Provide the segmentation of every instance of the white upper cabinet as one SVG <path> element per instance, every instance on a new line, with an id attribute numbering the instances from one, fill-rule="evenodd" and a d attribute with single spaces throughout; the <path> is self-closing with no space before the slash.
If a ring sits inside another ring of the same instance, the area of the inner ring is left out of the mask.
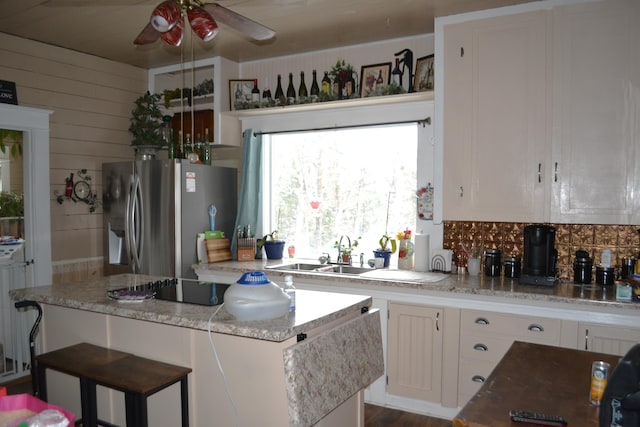
<path id="1" fill-rule="evenodd" d="M 542 172 L 547 159 L 545 106 L 546 100 L 546 12 L 536 11 L 514 15 L 490 18 L 449 25 L 444 27 L 444 184 L 443 188 L 444 218 L 448 220 L 523 221 L 543 218 L 545 193 Z"/>
<path id="2" fill-rule="evenodd" d="M 553 158 L 553 202 L 551 206 L 551 222 L 619 224 L 637 224 L 640 220 L 639 204 L 640 176 L 638 169 L 640 161 L 640 4 L 637 0 L 608 0 L 553 8 L 553 129 L 552 136 Z"/>
<path id="3" fill-rule="evenodd" d="M 552 7 L 534 4 L 497 11 L 486 11 L 478 16 L 446 17 L 444 24 L 436 25 L 436 40 L 441 37 L 443 69 L 440 87 L 436 78 L 436 91 L 442 90 L 442 104 L 436 99 L 436 126 L 442 128 L 442 188 L 443 220 L 454 220 L 614 224 L 637 224 L 640 220 L 640 37 L 640 3 L 636 0 L 603 0 L 566 3 Z"/>

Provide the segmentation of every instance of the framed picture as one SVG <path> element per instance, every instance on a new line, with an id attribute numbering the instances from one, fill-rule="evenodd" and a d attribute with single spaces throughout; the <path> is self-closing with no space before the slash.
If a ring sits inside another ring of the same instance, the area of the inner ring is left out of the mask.
<path id="1" fill-rule="evenodd" d="M 232 111 L 236 110 L 238 105 L 247 104 L 251 102 L 251 93 L 253 86 L 254 79 L 241 79 L 237 80 L 229 80 L 229 87 L 230 109 Z"/>
<path id="2" fill-rule="evenodd" d="M 389 84 L 391 69 L 391 62 L 362 66 L 361 71 L 360 97 L 374 96 L 377 94 L 376 90 Z"/>
<path id="3" fill-rule="evenodd" d="M 433 68 L 434 64 L 434 54 L 419 58 L 416 60 L 416 64 L 414 86 L 415 91 L 430 91 L 434 89 L 434 72 Z"/>

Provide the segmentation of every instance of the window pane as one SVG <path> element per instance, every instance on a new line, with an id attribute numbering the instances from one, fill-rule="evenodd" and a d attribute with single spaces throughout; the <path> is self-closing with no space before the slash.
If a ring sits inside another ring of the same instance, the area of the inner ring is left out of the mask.
<path id="1" fill-rule="evenodd" d="M 377 248 L 380 237 L 387 231 L 392 235 L 407 228 L 415 231 L 416 207 L 417 124 L 411 124 L 289 134 L 276 134 L 266 139 L 270 180 L 264 181 L 269 187 L 262 194 L 270 194 L 271 203 L 263 210 L 269 217 L 270 230 L 278 230 L 280 237 L 295 245 L 297 257 L 316 258 L 328 251 L 334 261 L 338 253 L 332 244 L 343 235 L 348 235 L 351 239 L 362 238 L 354 255 L 364 252 L 366 260 L 373 257 L 372 251 Z"/>

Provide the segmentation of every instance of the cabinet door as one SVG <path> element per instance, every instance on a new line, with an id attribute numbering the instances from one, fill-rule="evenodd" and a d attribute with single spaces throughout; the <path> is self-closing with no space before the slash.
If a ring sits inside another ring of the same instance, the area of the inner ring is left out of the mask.
<path id="1" fill-rule="evenodd" d="M 553 9 L 554 64 L 553 87 L 553 196 L 550 222 L 616 224 L 637 224 L 640 219 L 637 190 L 640 186 L 640 126 L 640 53 L 640 3 L 636 0 L 609 0 L 557 7 Z"/>
<path id="2" fill-rule="evenodd" d="M 579 349 L 608 354 L 623 356 L 635 345 L 640 343 L 640 329 L 588 323 L 580 323 L 578 331 L 578 337 Z"/>
<path id="3" fill-rule="evenodd" d="M 441 397 L 442 377 L 443 310 L 437 308 L 396 303 L 389 303 L 387 363 L 387 391 L 391 394 L 434 402 L 439 402 Z"/>
<path id="4" fill-rule="evenodd" d="M 542 220 L 545 214 L 546 183 L 544 179 L 546 160 L 550 155 L 546 126 L 547 78 L 546 43 L 547 11 L 534 11 L 520 14 L 490 18 L 444 26 L 444 101 L 443 110 L 444 148 L 443 216 L 447 220 L 520 221 Z"/>

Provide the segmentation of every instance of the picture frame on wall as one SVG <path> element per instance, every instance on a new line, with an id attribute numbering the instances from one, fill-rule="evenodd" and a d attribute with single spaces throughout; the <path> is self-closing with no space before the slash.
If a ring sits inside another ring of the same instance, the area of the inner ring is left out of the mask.
<path id="1" fill-rule="evenodd" d="M 251 93 L 253 86 L 254 79 L 229 79 L 229 94 L 230 110 L 233 111 L 237 110 L 239 105 L 247 104 L 251 102 Z"/>
<path id="2" fill-rule="evenodd" d="M 434 54 L 426 56 L 417 59 L 416 63 L 414 81 L 414 88 L 416 92 L 431 91 L 434 89 Z"/>
<path id="3" fill-rule="evenodd" d="M 391 67 L 391 62 L 383 63 L 362 66 L 360 76 L 361 80 L 360 89 L 360 97 L 377 96 L 377 90 L 384 86 L 388 86 L 390 81 Z"/>

